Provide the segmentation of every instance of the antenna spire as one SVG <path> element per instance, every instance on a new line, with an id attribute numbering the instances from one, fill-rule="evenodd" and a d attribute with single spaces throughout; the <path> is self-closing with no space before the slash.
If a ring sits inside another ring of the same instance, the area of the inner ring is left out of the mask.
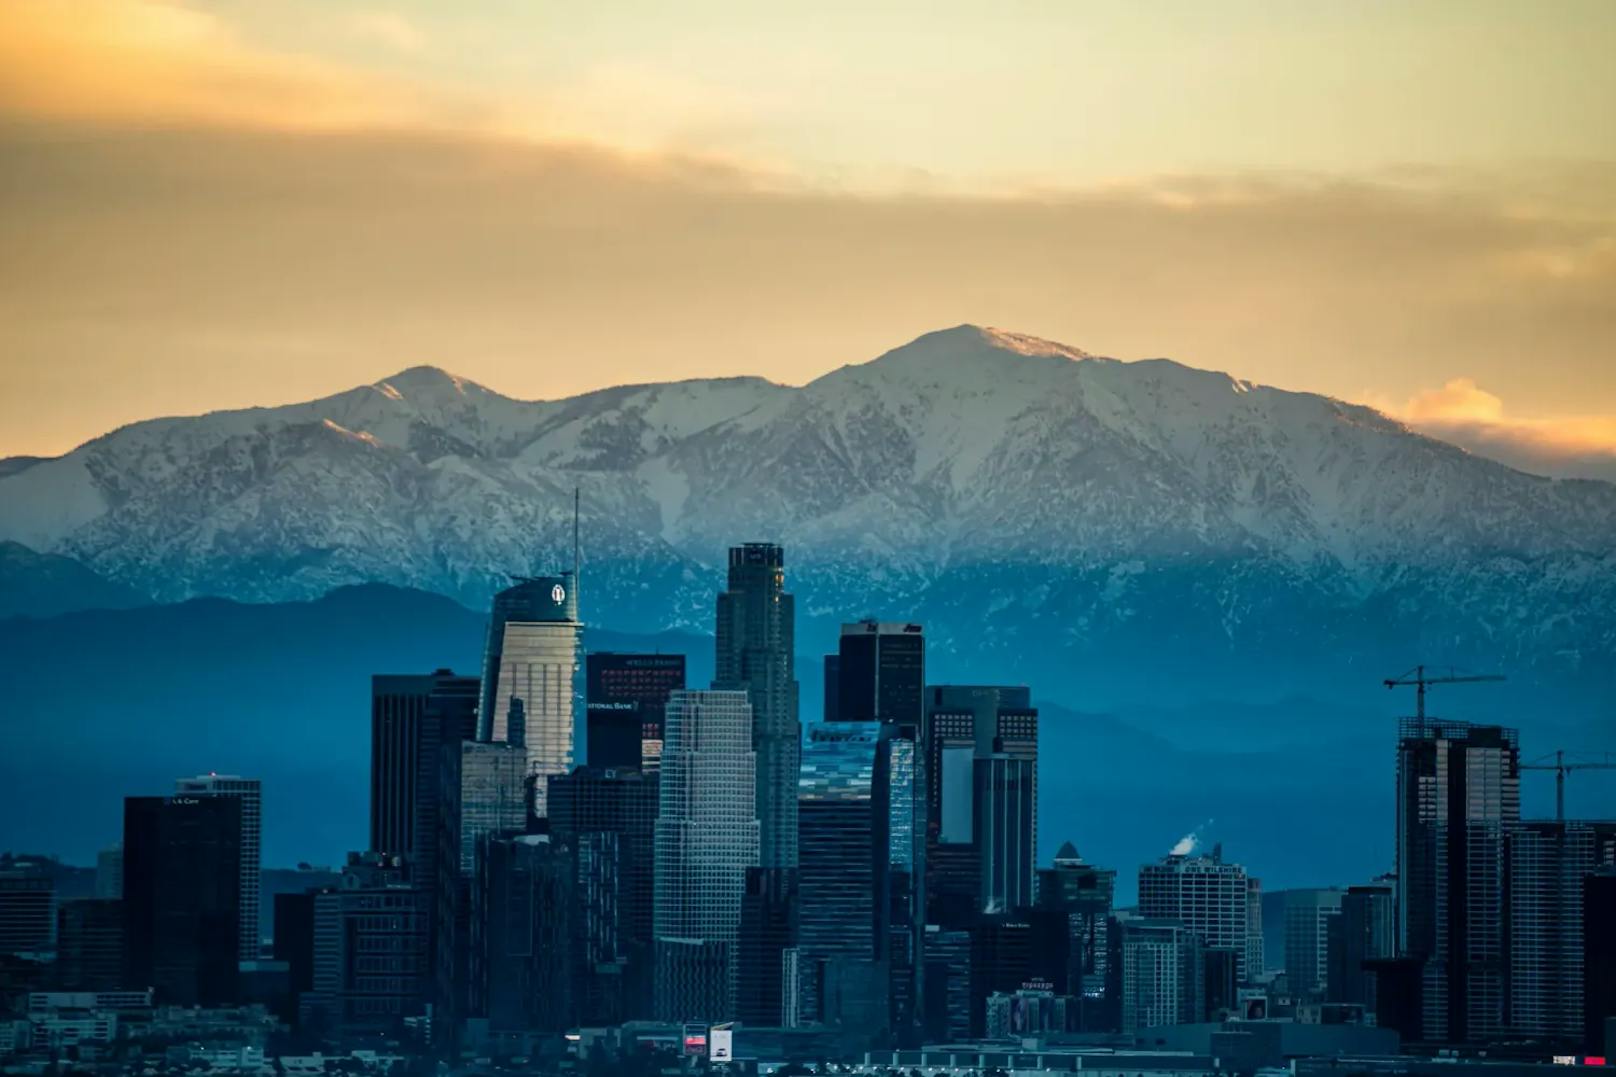
<path id="1" fill-rule="evenodd" d="M 574 603 L 576 608 L 581 562 L 579 529 L 580 507 L 580 487 L 575 486 L 574 493 L 574 548 L 572 589 L 574 593 Z"/>

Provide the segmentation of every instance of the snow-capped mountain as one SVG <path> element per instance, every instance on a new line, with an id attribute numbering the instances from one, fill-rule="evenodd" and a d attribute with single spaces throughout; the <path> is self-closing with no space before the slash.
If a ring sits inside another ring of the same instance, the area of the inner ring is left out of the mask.
<path id="1" fill-rule="evenodd" d="M 1586 671 L 1607 668 L 1616 652 L 1616 485 L 1530 476 L 1418 434 L 1368 408 L 1239 381 L 1165 360 L 1120 362 L 1014 333 L 964 326 L 926 335 L 871 362 L 843 367 L 799 389 L 749 377 L 621 387 L 556 401 L 521 402 L 427 366 L 311 403 L 134 423 L 53 460 L 0 462 L 0 538 L 77 559 L 102 576 L 165 600 L 206 593 L 251 599 L 310 597 L 346 583 L 376 581 L 427 587 L 479 608 L 506 574 L 569 563 L 573 487 L 582 489 L 586 617 L 622 630 L 707 626 L 726 545 L 745 540 L 783 541 L 806 632 L 865 615 L 925 620 L 935 665 L 997 676 L 1102 677 L 1129 655 L 1168 672 L 1215 668 L 1231 655 L 1262 662 L 1451 658 Z"/>

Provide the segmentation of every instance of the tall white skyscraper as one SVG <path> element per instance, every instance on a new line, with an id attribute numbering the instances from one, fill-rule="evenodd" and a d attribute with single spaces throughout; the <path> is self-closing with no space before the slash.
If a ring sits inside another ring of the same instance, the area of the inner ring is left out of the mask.
<path id="1" fill-rule="evenodd" d="M 533 779 L 533 810 L 538 817 L 547 815 L 547 778 L 569 772 L 574 758 L 574 734 L 581 631 L 573 573 L 558 576 L 524 578 L 494 598 L 485 659 L 479 725 L 479 740 L 525 744 L 528 776 Z"/>
<path id="2" fill-rule="evenodd" d="M 760 832 L 755 805 L 756 755 L 752 748 L 753 716 L 747 691 L 675 691 L 667 704 L 660 784 L 660 809 L 655 828 L 654 934 L 657 942 L 658 998 L 669 1019 L 728 1019 L 735 1009 L 736 951 L 747 868 L 759 865 Z M 723 962 L 713 960 L 721 949 Z"/>
<path id="3" fill-rule="evenodd" d="M 261 834 L 262 804 L 260 779 L 210 773 L 176 780 L 175 794 L 197 796 L 226 796 L 239 798 L 241 802 L 242 838 L 240 861 L 240 916 L 238 936 L 239 960 L 254 961 L 258 960 L 262 934 L 260 922 L 261 882 Z"/>

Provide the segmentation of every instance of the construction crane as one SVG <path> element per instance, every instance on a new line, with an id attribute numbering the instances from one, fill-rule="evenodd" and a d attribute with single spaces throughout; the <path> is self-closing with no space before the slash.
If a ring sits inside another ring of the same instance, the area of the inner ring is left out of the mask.
<path id="1" fill-rule="evenodd" d="M 1545 756 L 1532 762 L 1519 765 L 1521 770 L 1552 770 L 1556 772 L 1556 819 L 1563 822 L 1565 818 L 1564 798 L 1566 774 L 1571 770 L 1616 770 L 1616 756 L 1608 753 L 1595 755 L 1585 753 L 1567 762 L 1564 750 L 1558 750 L 1551 756 Z"/>
<path id="2" fill-rule="evenodd" d="M 1385 679 L 1383 683 L 1388 688 L 1411 685 L 1416 687 L 1416 717 L 1422 724 L 1425 718 L 1425 696 L 1428 685 L 1485 682 L 1500 682 L 1506 679 L 1503 675 L 1465 674 L 1450 668 L 1444 674 L 1427 676 L 1425 665 L 1419 665 L 1397 677 Z"/>

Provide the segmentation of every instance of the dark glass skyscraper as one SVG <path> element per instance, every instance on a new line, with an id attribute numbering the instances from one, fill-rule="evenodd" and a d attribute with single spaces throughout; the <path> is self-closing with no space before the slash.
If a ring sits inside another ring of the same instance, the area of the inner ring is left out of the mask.
<path id="1" fill-rule="evenodd" d="M 258 960 L 262 934 L 260 921 L 261 875 L 262 792 L 260 779 L 213 773 L 177 780 L 175 790 L 178 795 L 235 797 L 241 801 L 242 813 L 240 868 L 240 923 L 238 935 L 238 958 L 243 961 Z"/>
<path id="2" fill-rule="evenodd" d="M 124 844 L 125 983 L 153 986 L 161 1001 L 182 1005 L 219 1005 L 234 1001 L 237 984 L 241 873 L 242 799 L 224 796 L 178 796 L 170 797 L 133 797 L 125 799 Z"/>
<path id="3" fill-rule="evenodd" d="M 1091 1018 L 1097 1015 L 1104 995 L 1108 972 L 1109 944 L 1108 932 L 1115 891 L 1115 871 L 1091 865 L 1082 858 L 1070 842 L 1065 842 L 1057 853 L 1050 868 L 1038 870 L 1037 903 L 1040 907 L 1057 909 L 1065 913 L 1068 925 L 1070 966 L 1068 987 L 1072 994 L 1082 996 L 1084 1002 L 1083 1017 L 1085 1029 L 1093 1026 Z"/>
<path id="4" fill-rule="evenodd" d="M 925 760 L 926 811 L 925 888 L 928 922 L 962 927 L 992 902 L 1006 909 L 1005 902 L 1031 904 L 1033 859 L 1020 851 L 1036 849 L 1036 779 L 1038 716 L 1026 687 L 976 686 L 931 686 L 926 689 Z M 996 807 L 979 799 L 996 790 L 1002 795 Z M 1000 760 L 985 766 L 979 782 L 977 761 Z M 980 839 L 986 834 L 994 839 L 985 845 Z"/>
<path id="5" fill-rule="evenodd" d="M 836 668 L 836 721 L 875 721 L 921 727 L 924 718 L 925 646 L 921 625 L 910 623 L 885 623 L 872 620 L 842 625 Z"/>
<path id="6" fill-rule="evenodd" d="M 122 900 L 87 898 L 62 903 L 58 910 L 56 982 L 61 989 L 73 991 L 111 991 L 124 987 L 123 953 L 124 947 L 123 907 Z"/>
<path id="7" fill-rule="evenodd" d="M 1392 959 L 1396 953 L 1396 921 L 1393 883 L 1389 882 L 1349 887 L 1341 899 L 1340 913 L 1327 922 L 1326 959 L 1326 998 L 1328 1002 L 1364 1005 L 1371 1014 L 1376 1011 L 1375 976 L 1365 967 L 1368 962 Z"/>
<path id="8" fill-rule="evenodd" d="M 592 652 L 586 656 L 586 687 L 587 763 L 591 768 L 634 769 L 655 770 L 660 764 L 666 703 L 671 692 L 685 688 L 685 656 L 681 654 L 659 654 Z"/>
<path id="9" fill-rule="evenodd" d="M 1423 1035 L 1431 1042 L 1462 1043 L 1495 1035 L 1503 1029 L 1507 959 L 1504 936 L 1504 834 L 1520 818 L 1518 735 L 1516 729 L 1427 718 L 1403 720 L 1397 754 L 1396 846 L 1400 953 L 1422 960 Z"/>
<path id="10" fill-rule="evenodd" d="M 760 866 L 788 868 L 797 866 L 797 778 L 801 747 L 797 684 L 794 671 L 794 599 L 783 587 L 783 549 L 775 543 L 750 543 L 730 548 L 727 588 L 717 599 L 715 689 L 746 691 L 752 709 L 752 746 L 756 754 L 756 814 L 760 836 Z"/>
<path id="11" fill-rule="evenodd" d="M 372 678 L 370 850 L 404 857 L 413 872 L 432 863 L 436 841 L 441 745 L 475 738 L 480 684 L 476 677 L 456 676 L 451 670 L 441 669 L 426 675 L 377 675 Z"/>
<path id="12" fill-rule="evenodd" d="M 486 1000 L 487 1017 L 492 1031 L 559 1033 L 574 1025 L 577 1006 L 575 969 L 583 944 L 575 847 L 551 835 L 521 835 L 485 840 L 480 858 L 473 936 L 480 942 L 473 948 L 481 967 L 472 974 L 482 982 L 477 993 Z"/>

